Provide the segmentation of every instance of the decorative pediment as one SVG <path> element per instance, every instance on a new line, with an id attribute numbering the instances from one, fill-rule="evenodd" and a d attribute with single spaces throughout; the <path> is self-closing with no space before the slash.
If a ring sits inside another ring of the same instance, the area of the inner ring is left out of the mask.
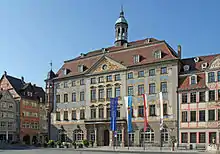
<path id="1" fill-rule="evenodd" d="M 219 57 L 213 61 L 210 66 L 210 69 L 213 69 L 220 68 L 220 57 Z"/>
<path id="2" fill-rule="evenodd" d="M 88 72 L 89 73 L 93 74 L 105 72 L 109 72 L 117 70 L 126 69 L 126 67 L 125 66 L 121 64 L 106 56 L 104 56 L 96 62 L 91 68 Z"/>

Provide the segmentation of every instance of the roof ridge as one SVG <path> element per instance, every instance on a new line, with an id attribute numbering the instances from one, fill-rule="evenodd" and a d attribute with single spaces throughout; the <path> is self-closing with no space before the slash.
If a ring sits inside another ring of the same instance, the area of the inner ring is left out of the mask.
<path id="1" fill-rule="evenodd" d="M 206 57 L 213 56 L 220 55 L 220 54 L 210 54 L 208 55 L 209 54 L 205 55 L 191 57 L 180 59 L 182 60 L 186 60 L 191 59 L 197 57 Z"/>
<path id="2" fill-rule="evenodd" d="M 143 45 L 147 45 L 145 43 L 141 44 L 135 44 L 135 43 L 148 40 L 149 39 L 154 39 L 154 41 L 150 42 L 149 41 L 149 45 L 151 45 L 155 43 L 165 42 L 163 41 L 165 40 L 158 40 L 154 38 L 147 38 L 139 40 L 128 42 L 128 47 L 128 48 L 124 48 L 123 46 L 119 47 L 114 46 L 110 46 L 106 48 L 103 48 L 88 52 L 86 54 L 92 53 L 95 52 L 93 53 L 97 52 L 98 53 L 84 58 L 88 58 L 100 55 L 103 53 L 99 52 L 103 50 L 101 49 L 109 49 L 115 47 L 116 49 L 109 52 L 114 52 L 125 49 L 129 49 L 129 47 L 131 48 L 132 47 L 138 47 Z M 64 63 L 67 63 L 72 61 L 79 60 L 78 58 L 81 56 L 76 56 L 78 57 L 68 60 L 64 61 Z M 134 44 L 131 46 L 130 47 L 129 44 L 133 44 L 132 43 Z"/>

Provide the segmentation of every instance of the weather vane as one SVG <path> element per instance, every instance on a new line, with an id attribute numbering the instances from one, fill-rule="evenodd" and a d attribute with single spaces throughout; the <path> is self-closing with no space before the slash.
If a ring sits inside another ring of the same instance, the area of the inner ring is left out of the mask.
<path id="1" fill-rule="evenodd" d="M 50 63 L 51 71 L 52 69 L 52 59 Z"/>

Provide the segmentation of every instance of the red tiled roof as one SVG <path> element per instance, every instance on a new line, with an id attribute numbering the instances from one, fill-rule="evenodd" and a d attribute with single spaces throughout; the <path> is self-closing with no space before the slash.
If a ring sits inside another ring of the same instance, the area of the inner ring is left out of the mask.
<path id="1" fill-rule="evenodd" d="M 105 55 L 118 62 L 127 67 L 131 67 L 131 66 L 148 64 L 161 61 L 168 60 L 178 59 L 176 53 L 172 51 L 168 45 L 167 45 L 165 41 L 159 41 L 155 39 L 151 38 L 150 42 L 146 43 L 147 39 L 137 41 L 129 43 L 128 42 L 128 47 L 117 47 L 113 46 L 113 47 L 106 48 L 107 53 L 106 51 Z M 61 78 L 64 77 L 62 71 L 63 69 L 67 69 L 71 72 L 64 76 L 66 77 L 79 75 L 84 74 L 87 72 L 79 73 L 78 70 L 78 65 L 84 65 L 87 69 L 87 70 L 91 68 L 100 58 L 104 56 L 104 55 L 101 50 L 91 52 L 87 53 L 84 57 L 78 57 L 72 60 L 67 61 L 66 60 L 64 64 L 57 73 L 57 78 Z M 153 53 L 158 50 L 161 50 L 163 55 L 161 59 L 155 59 Z M 133 62 L 133 56 L 135 55 L 139 55 L 141 56 L 141 60 L 139 63 L 135 64 Z"/>
<path id="2" fill-rule="evenodd" d="M 179 76 L 179 86 L 178 90 L 191 90 L 195 89 L 206 88 L 205 79 L 205 73 L 201 73 L 203 74 L 197 74 L 197 84 L 195 84 L 191 85 L 190 82 L 190 77 L 191 77 L 190 75 L 186 76 Z"/>
<path id="3" fill-rule="evenodd" d="M 190 70 L 188 71 L 202 71 L 202 69 L 201 65 L 206 62 L 208 65 L 209 68 L 210 64 L 214 58 L 220 55 L 220 54 L 215 54 L 215 55 L 199 56 L 199 62 L 195 62 L 194 59 L 196 57 L 183 59 L 181 61 L 183 65 L 184 67 L 184 65 L 188 65 L 190 66 Z M 184 73 L 183 69 L 181 69 L 181 73 Z"/>
<path id="4" fill-rule="evenodd" d="M 182 62 L 182 66 L 181 71 L 179 77 L 179 90 L 189 90 L 202 88 L 206 88 L 205 77 L 205 73 L 203 69 L 202 70 L 202 65 L 203 63 L 207 63 L 208 64 L 207 66 L 208 68 L 216 57 L 220 56 L 220 54 L 214 54 L 216 55 L 199 56 L 199 61 L 197 62 L 194 61 L 194 58 L 196 57 L 183 59 L 180 61 Z M 192 72 L 194 72 L 197 76 L 197 84 L 193 85 L 190 85 L 189 80 L 191 76 Z M 183 67 L 184 65 L 188 65 L 190 66 L 189 71 L 184 72 Z"/>

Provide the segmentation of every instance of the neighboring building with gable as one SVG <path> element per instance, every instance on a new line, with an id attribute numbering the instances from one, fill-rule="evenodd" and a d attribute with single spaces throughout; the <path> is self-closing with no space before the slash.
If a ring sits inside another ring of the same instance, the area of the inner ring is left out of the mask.
<path id="1" fill-rule="evenodd" d="M 34 84 L 28 83 L 25 82 L 23 77 L 20 79 L 10 76 L 5 72 L 0 81 L 0 87 L 1 91 L 8 90 L 12 96 L 16 103 L 18 107 L 17 114 L 19 118 L 18 119 L 18 128 L 19 134 L 18 138 L 19 140 L 24 142 L 27 144 L 31 144 L 40 142 L 43 143 L 47 135 L 47 122 L 46 113 L 45 98 L 45 94 L 44 90 L 40 87 L 38 87 Z"/>
<path id="2" fill-rule="evenodd" d="M 170 140 L 170 136 L 177 136 L 177 101 L 178 73 L 179 73 L 178 66 L 181 53 L 181 49 L 179 46 L 178 55 L 166 42 L 151 38 L 145 39 L 132 42 L 128 42 L 128 24 L 124 16 L 124 12 L 121 11 L 120 16 L 115 24 L 115 45 L 111 47 L 105 48 L 87 53 L 73 59 L 64 62 L 64 64 L 56 74 L 50 71 L 46 80 L 48 97 L 50 103 L 51 115 L 51 139 L 65 141 L 69 140 L 78 142 L 86 139 L 94 141 L 94 144 L 100 146 L 111 146 L 113 134 L 110 130 L 110 97 L 119 97 L 119 102 L 117 114 L 117 144 L 122 146 L 127 145 L 127 132 L 125 108 L 124 101 L 124 96 L 133 95 L 133 126 L 134 132 L 129 135 L 131 145 L 142 145 L 145 136 L 145 141 L 149 144 L 159 144 L 161 136 L 164 142 L 168 144 Z M 163 92 L 164 106 L 164 128 L 160 136 L 160 116 L 159 93 L 161 90 Z M 144 119 L 143 93 L 147 93 L 148 112 L 148 118 L 149 126 L 146 132 L 143 131 L 144 125 Z"/>
<path id="3" fill-rule="evenodd" d="M 19 133 L 18 125 L 19 127 L 17 112 L 17 104 L 10 93 L 6 90 L 2 91 L 0 91 L 0 142 L 4 141 L 13 142 L 11 141 L 16 141 Z"/>
<path id="4" fill-rule="evenodd" d="M 219 144 L 219 139 L 220 134 L 219 129 L 220 123 L 220 84 L 219 86 L 220 78 L 220 54 L 216 55 L 200 56 L 199 57 L 184 59 L 181 60 L 181 71 L 179 77 L 179 86 L 178 90 L 179 110 L 180 123 L 179 127 L 180 131 L 179 136 L 179 143 L 184 144 L 192 144 L 195 146 L 198 144 L 202 144 L 207 145 L 213 142 Z"/>

